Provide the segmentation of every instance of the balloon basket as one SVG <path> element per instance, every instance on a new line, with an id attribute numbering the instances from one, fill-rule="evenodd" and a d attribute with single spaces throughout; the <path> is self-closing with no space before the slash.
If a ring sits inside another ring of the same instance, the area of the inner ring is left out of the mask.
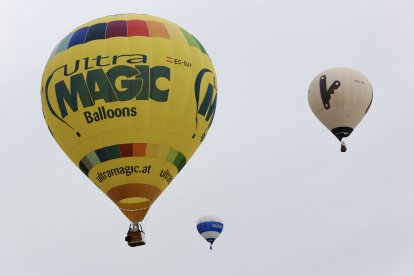
<path id="1" fill-rule="evenodd" d="M 342 141 L 341 144 L 341 152 L 346 152 L 347 151 L 347 147 L 344 141 Z"/>
<path id="2" fill-rule="evenodd" d="M 125 238 L 125 240 L 131 248 L 132 247 L 141 246 L 146 244 L 145 239 L 145 234 L 143 231 L 142 226 L 138 223 L 134 223 L 130 225 L 127 235 Z"/>

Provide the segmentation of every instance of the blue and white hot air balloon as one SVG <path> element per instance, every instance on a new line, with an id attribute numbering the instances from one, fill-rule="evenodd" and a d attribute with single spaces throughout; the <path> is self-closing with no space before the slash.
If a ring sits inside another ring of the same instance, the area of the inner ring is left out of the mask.
<path id="1" fill-rule="evenodd" d="M 216 240 L 223 230 L 223 225 L 224 227 L 223 221 L 221 218 L 214 216 L 204 216 L 200 218 L 199 218 L 197 222 L 197 229 L 201 236 L 205 239 L 210 243 L 210 249 L 212 249 L 212 246 L 215 240 Z"/>

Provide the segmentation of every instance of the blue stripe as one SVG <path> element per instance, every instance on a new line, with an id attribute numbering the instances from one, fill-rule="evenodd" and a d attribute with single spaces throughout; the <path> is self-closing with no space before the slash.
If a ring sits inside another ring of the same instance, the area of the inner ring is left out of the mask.
<path id="1" fill-rule="evenodd" d="M 200 234 L 201 234 L 208 231 L 212 231 L 216 232 L 221 233 L 223 229 L 223 224 L 219 222 L 213 221 L 205 221 L 207 222 L 202 222 L 197 225 L 197 229 Z"/>
<path id="2" fill-rule="evenodd" d="M 73 35 L 70 41 L 69 40 L 68 48 L 72 48 L 71 47 L 76 45 L 83 44 L 85 41 L 86 37 L 89 27 L 85 27 L 76 31 Z"/>
<path id="3" fill-rule="evenodd" d="M 100 23 L 90 26 L 89 30 L 86 37 L 85 42 L 86 43 L 90 41 L 101 39 L 105 39 L 107 24 L 108 23 Z"/>
<path id="4" fill-rule="evenodd" d="M 110 159 L 106 150 L 106 148 L 102 148 L 100 149 L 99 149 L 95 151 L 100 161 L 103 162 L 110 160 Z"/>

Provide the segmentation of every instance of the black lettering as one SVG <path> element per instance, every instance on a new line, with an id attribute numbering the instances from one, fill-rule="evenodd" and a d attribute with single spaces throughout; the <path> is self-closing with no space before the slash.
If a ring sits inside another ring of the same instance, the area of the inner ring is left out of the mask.
<path id="1" fill-rule="evenodd" d="M 98 112 L 95 112 L 93 113 L 94 117 L 94 121 L 98 122 L 98 120 L 99 122 L 101 118 Z"/>
<path id="2" fill-rule="evenodd" d="M 131 116 L 135 117 L 137 114 L 136 107 L 132 107 L 131 110 Z"/>
<path id="3" fill-rule="evenodd" d="M 120 108 L 116 108 L 114 112 L 116 117 L 122 117 L 123 113 L 122 115 L 122 110 Z"/>
<path id="4" fill-rule="evenodd" d="M 125 169 L 125 174 L 126 176 L 130 176 L 131 174 L 131 166 L 126 166 Z"/>
<path id="5" fill-rule="evenodd" d="M 94 67 L 89 67 L 89 58 L 87 57 L 83 59 L 84 61 L 84 69 L 86 70 L 91 69 Z"/>
<path id="6" fill-rule="evenodd" d="M 72 72 L 69 73 L 68 70 L 68 66 L 66 63 L 64 66 L 64 76 L 69 76 L 77 72 L 79 68 L 80 62 L 81 61 L 77 60 L 75 61 L 75 65 Z"/>
<path id="7" fill-rule="evenodd" d="M 113 65 L 117 64 L 118 59 L 122 57 L 124 57 L 128 58 L 126 61 L 127 63 L 132 64 L 143 63 L 147 63 L 147 57 L 146 55 L 138 54 L 128 54 L 124 55 L 117 55 L 113 56 L 112 63 Z"/>
<path id="8" fill-rule="evenodd" d="M 84 115 L 87 122 L 89 124 L 93 122 L 93 119 L 91 115 L 92 115 L 91 112 L 86 111 L 85 113 L 84 111 Z"/>
<path id="9" fill-rule="evenodd" d="M 104 59 L 109 59 L 109 56 L 105 56 L 103 57 L 100 55 L 99 55 L 95 58 L 91 60 L 96 60 L 96 65 L 100 67 L 112 65 L 109 63 L 105 64 L 101 64 L 101 61 Z"/>
<path id="10" fill-rule="evenodd" d="M 130 109 L 127 107 L 126 107 L 122 108 L 121 116 L 122 115 L 124 117 L 130 117 Z"/>

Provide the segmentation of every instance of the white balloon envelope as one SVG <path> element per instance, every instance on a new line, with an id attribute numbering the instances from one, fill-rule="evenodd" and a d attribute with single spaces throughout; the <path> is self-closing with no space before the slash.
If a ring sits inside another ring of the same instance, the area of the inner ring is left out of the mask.
<path id="1" fill-rule="evenodd" d="M 349 136 L 368 111 L 371 105 L 373 97 L 373 92 L 371 84 L 367 78 L 361 73 L 356 70 L 349 68 L 338 67 L 326 70 L 320 73 L 314 78 L 309 87 L 308 94 L 308 99 L 310 107 L 315 115 L 340 141 L 344 138 Z"/>

